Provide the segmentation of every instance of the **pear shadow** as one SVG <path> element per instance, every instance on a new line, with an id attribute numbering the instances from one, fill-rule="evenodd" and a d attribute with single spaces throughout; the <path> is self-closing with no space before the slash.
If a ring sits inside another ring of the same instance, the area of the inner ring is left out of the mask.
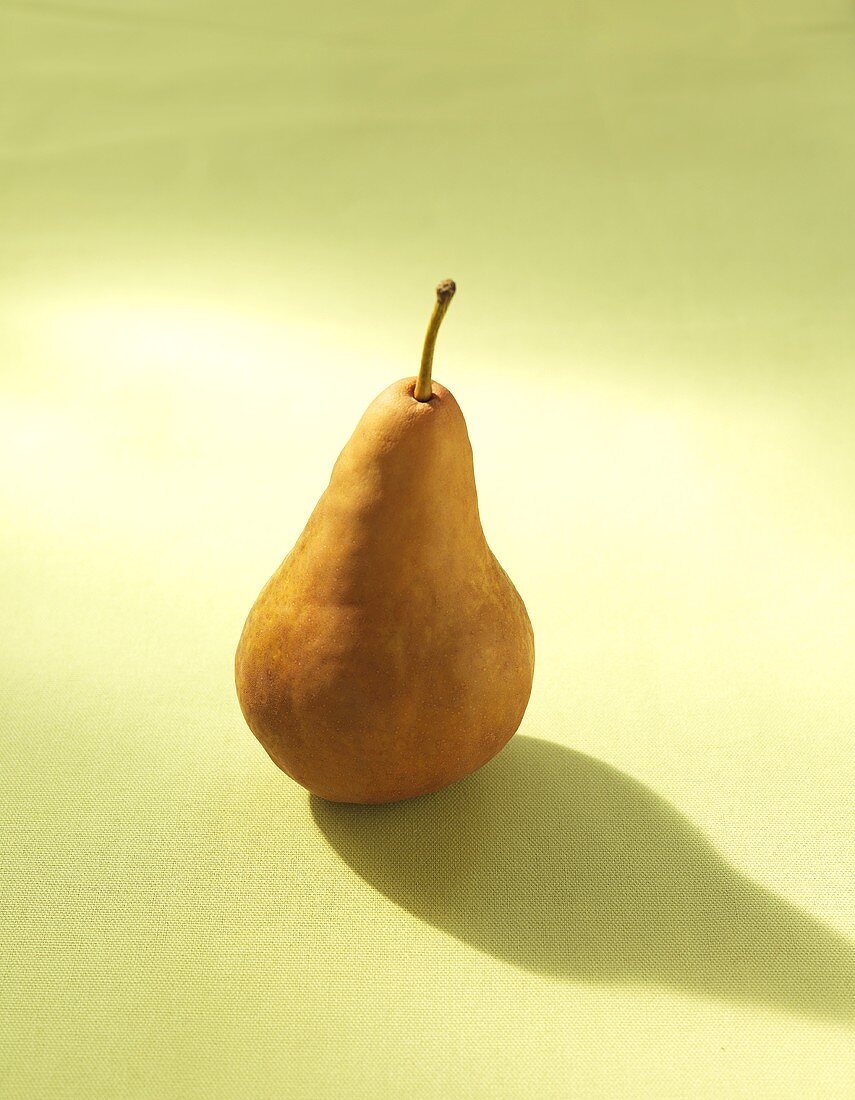
<path id="1" fill-rule="evenodd" d="M 570 981 L 662 988 L 734 1003 L 766 1006 L 795 1016 L 855 1025 L 855 943 L 734 869 L 685 816 L 645 785 L 597 759 L 550 742 L 517 735 L 495 759 L 474 775 L 436 794 L 384 806 L 341 805 L 311 796 L 312 816 L 329 843 L 358 875 L 412 914 L 487 953 L 528 970 Z"/>

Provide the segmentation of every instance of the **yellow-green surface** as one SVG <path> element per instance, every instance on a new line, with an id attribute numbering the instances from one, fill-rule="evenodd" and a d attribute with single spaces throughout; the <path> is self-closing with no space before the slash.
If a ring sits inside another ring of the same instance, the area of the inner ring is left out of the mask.
<path id="1" fill-rule="evenodd" d="M 855 322 L 855 12 L 845 0 L 347 4 L 149 0 L 79 3 L 0 4 L 0 310 L 2 586 L 0 1094 L 12 1098 L 320 1096 L 845 1097 L 855 1079 L 852 735 L 855 730 Z M 468 415 L 487 537 L 528 603 L 539 647 L 534 693 L 519 738 L 478 776 L 435 797 L 374 811 L 317 804 L 274 768 L 242 722 L 232 686 L 233 647 L 257 590 L 296 538 L 358 416 L 380 388 L 416 370 L 435 281 L 459 280 L 434 367 Z"/>

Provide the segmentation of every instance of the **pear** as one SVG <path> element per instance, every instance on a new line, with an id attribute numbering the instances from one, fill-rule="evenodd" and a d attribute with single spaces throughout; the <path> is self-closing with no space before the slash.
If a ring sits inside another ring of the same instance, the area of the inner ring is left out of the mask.
<path id="1" fill-rule="evenodd" d="M 442 281 L 425 340 L 419 375 L 394 382 L 370 404 L 335 463 L 330 480 L 296 544 L 262 590 L 248 616 L 236 651 L 235 672 L 238 700 L 249 727 L 278 767 L 314 794 L 333 802 L 390 803 L 437 790 L 475 771 L 498 753 L 518 729 L 530 697 L 534 666 L 533 630 L 523 601 L 486 542 L 479 514 L 472 450 L 463 413 L 449 390 L 431 378 L 434 343 L 456 284 Z"/>

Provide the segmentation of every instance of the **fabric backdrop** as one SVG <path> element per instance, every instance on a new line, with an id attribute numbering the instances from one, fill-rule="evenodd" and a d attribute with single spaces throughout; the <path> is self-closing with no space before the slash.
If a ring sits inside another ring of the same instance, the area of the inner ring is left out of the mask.
<path id="1" fill-rule="evenodd" d="M 2 601 L 0 1092 L 5 1097 L 851 1097 L 855 1076 L 853 794 L 855 707 L 855 459 L 854 404 L 855 13 L 848 0 L 431 2 L 423 4 L 196 0 L 0 2 L 0 305 Z M 439 340 L 434 374 L 456 394 L 470 425 L 485 533 L 528 604 L 538 643 L 534 695 L 517 739 L 480 774 L 434 797 L 370 811 L 321 804 L 275 769 L 243 723 L 233 690 L 233 651 L 249 605 L 301 530 L 353 425 L 377 391 L 415 370 L 436 281 L 450 275 L 460 287 Z"/>

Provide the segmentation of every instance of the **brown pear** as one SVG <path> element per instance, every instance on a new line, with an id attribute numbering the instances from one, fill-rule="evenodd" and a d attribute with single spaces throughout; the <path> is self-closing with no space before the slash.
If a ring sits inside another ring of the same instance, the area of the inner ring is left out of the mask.
<path id="1" fill-rule="evenodd" d="M 430 379 L 435 335 L 455 288 L 449 279 L 439 285 L 418 377 L 404 378 L 388 387 L 369 406 L 334 465 L 330 481 L 290 554 L 265 585 L 248 616 L 237 650 L 235 668 L 238 698 L 247 723 L 274 762 L 293 779 L 321 797 L 337 802 L 384 803 L 434 791 L 458 780 L 485 764 L 508 742 L 520 724 L 530 696 L 534 664 L 533 630 L 523 601 L 486 542 L 479 515 L 471 445 L 462 411 L 448 389 Z"/>

